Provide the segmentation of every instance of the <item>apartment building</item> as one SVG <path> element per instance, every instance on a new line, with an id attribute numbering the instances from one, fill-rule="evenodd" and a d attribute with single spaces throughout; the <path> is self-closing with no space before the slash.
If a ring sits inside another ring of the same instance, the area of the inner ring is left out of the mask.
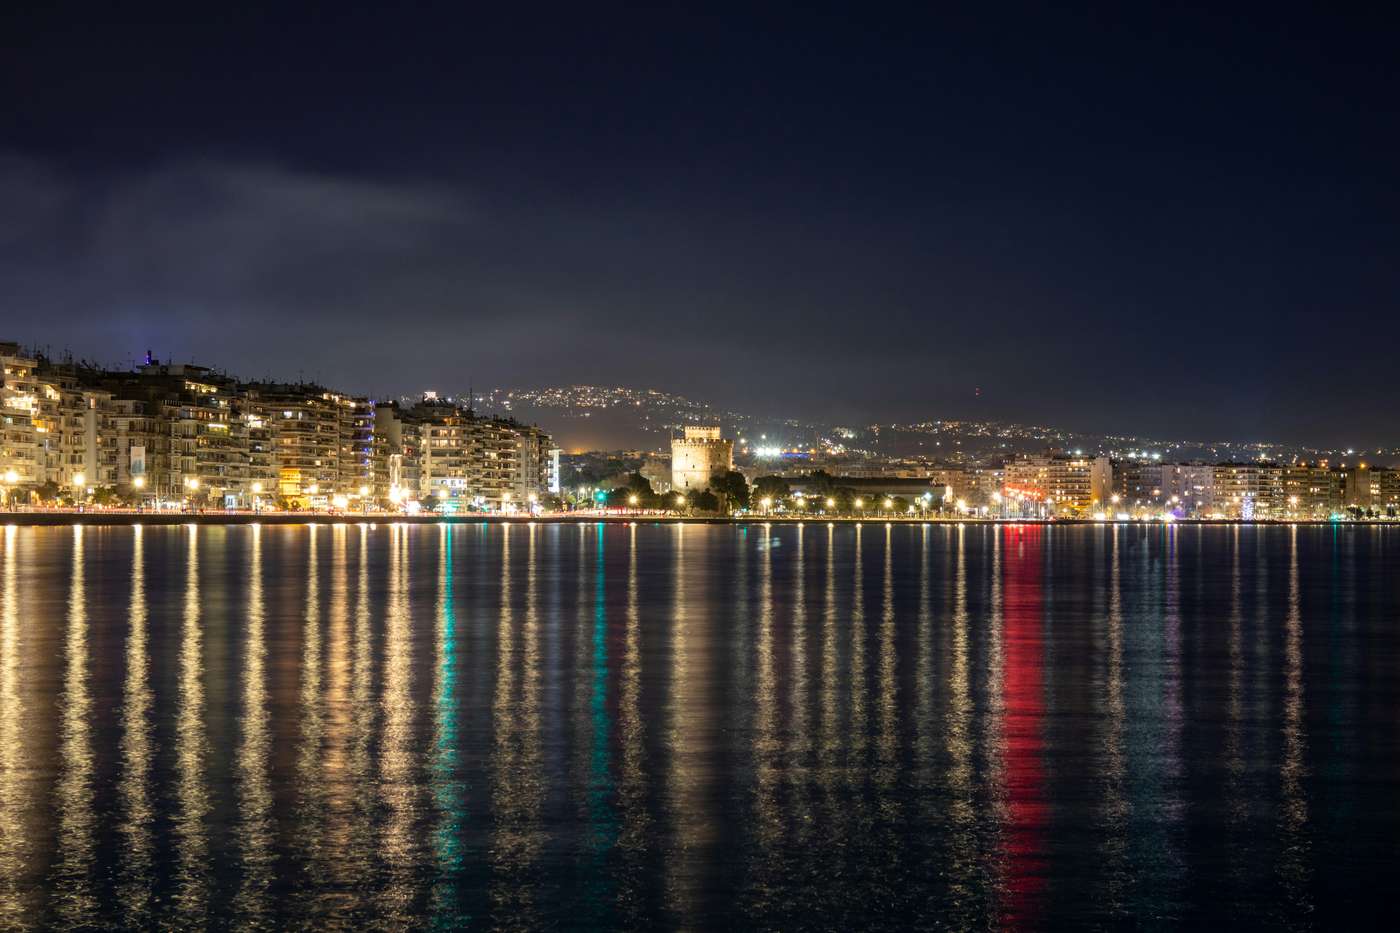
<path id="1" fill-rule="evenodd" d="M 399 457 L 399 473 L 406 488 L 416 488 L 417 497 L 449 500 L 457 508 L 501 510 L 512 506 L 521 507 L 548 492 L 558 492 L 558 451 L 547 434 L 536 428 L 507 419 L 485 418 L 444 400 L 426 399 L 408 409 L 388 408 L 384 417 L 376 420 L 384 427 L 385 439 L 379 446 L 379 460 L 374 469 L 381 485 L 394 474 L 393 457 Z"/>
<path id="2" fill-rule="evenodd" d="M 1400 514 L 1400 469 L 1368 467 L 1365 463 L 1350 467 L 1345 467 L 1338 469 L 1343 478 L 1343 499 L 1345 507 L 1358 509 L 1378 515 L 1393 516 Z"/>
<path id="3" fill-rule="evenodd" d="M 266 453 L 259 451 L 259 472 L 268 477 L 261 482 L 275 481 L 268 493 L 300 508 L 326 506 L 334 496 L 352 494 L 369 481 L 368 451 L 364 455 L 365 464 L 352 463 L 342 464 L 342 457 L 354 458 L 358 450 L 354 435 L 361 422 L 354 415 L 356 405 L 347 397 L 312 383 L 240 383 L 239 390 L 246 425 L 256 425 L 260 446 L 267 446 Z"/>
<path id="4" fill-rule="evenodd" d="M 16 343 L 0 343 L 0 368 L 3 372 L 3 380 L 0 384 L 0 477 L 10 493 L 26 495 L 46 480 L 38 435 L 34 421 L 42 389 L 35 374 L 37 360 L 23 353 Z"/>
<path id="5" fill-rule="evenodd" d="M 1323 464 L 1304 464 L 1285 465 L 1281 470 L 1279 497 L 1274 518 L 1291 518 L 1324 519 L 1340 511 L 1344 506 L 1346 475 L 1342 470 Z"/>
<path id="6" fill-rule="evenodd" d="M 87 373 L 82 377 L 91 384 L 100 385 L 108 394 L 109 446 L 114 450 L 114 473 L 110 484 L 134 489 L 140 476 L 140 495 L 164 501 L 187 501 L 215 507 L 244 507 L 250 501 L 248 424 L 237 409 L 237 383 L 207 367 L 149 360 L 132 372 Z"/>
<path id="7" fill-rule="evenodd" d="M 1067 517 L 1086 516 L 1104 507 L 1112 495 L 1113 473 L 1110 458 L 1054 455 L 1021 456 L 1006 463 L 1003 484 L 1003 494 L 1014 494 L 1044 503 L 1049 514 Z"/>
<path id="8" fill-rule="evenodd" d="M 422 459 L 423 443 L 422 424 L 415 419 L 406 418 L 397 402 L 380 402 L 374 406 L 373 438 L 371 456 L 371 484 L 374 497 L 380 501 L 393 501 L 404 498 L 418 498 L 422 485 Z"/>
<path id="9" fill-rule="evenodd" d="M 1225 463 L 1212 466 L 1212 497 L 1209 509 L 1209 515 L 1227 518 L 1247 520 L 1278 518 L 1285 516 L 1287 501 L 1283 494 L 1283 469 L 1276 464 L 1250 463 Z"/>

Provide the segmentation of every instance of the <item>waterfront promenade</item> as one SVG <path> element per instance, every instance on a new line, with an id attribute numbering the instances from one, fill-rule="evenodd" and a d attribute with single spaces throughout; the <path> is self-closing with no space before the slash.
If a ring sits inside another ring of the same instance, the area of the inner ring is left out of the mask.
<path id="1" fill-rule="evenodd" d="M 398 524 L 421 525 L 446 524 L 563 524 L 592 523 L 715 524 L 862 524 L 1074 525 L 1125 524 L 1156 525 L 1397 525 L 1400 521 L 1392 519 L 1332 520 L 1321 519 L 1242 520 L 1238 519 L 1175 519 L 1169 522 L 1153 518 L 1112 519 L 1072 518 L 959 517 L 880 515 L 842 515 L 754 514 L 738 516 L 690 515 L 656 512 L 597 511 L 587 510 L 531 514 L 468 513 L 448 515 L 407 515 L 402 513 L 278 512 L 215 511 L 195 512 L 171 512 L 112 510 L 42 510 L 0 511 L 0 525 L 48 526 L 213 525 L 287 525 Z"/>

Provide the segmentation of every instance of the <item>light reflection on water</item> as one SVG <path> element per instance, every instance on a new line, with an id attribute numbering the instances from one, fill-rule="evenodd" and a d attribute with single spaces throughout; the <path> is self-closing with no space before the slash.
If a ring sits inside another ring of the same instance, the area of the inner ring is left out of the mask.
<path id="1" fill-rule="evenodd" d="M 61 765 L 55 793 L 58 845 L 51 892 L 57 924 L 66 927 L 81 927 L 97 923 L 97 899 L 93 887 L 96 810 L 92 784 L 94 765 L 91 743 L 92 711 L 91 707 L 88 632 L 84 527 L 74 526 L 72 538 L 66 634 L 63 657 L 64 673 L 59 730 Z"/>
<path id="2" fill-rule="evenodd" d="M 252 928 L 270 927 L 270 889 L 275 866 L 273 800 L 268 772 L 271 741 L 267 693 L 265 612 L 263 590 L 263 528 L 255 527 L 250 532 L 248 570 L 246 577 L 247 603 L 243 618 L 245 630 L 242 640 L 242 690 L 240 701 L 241 738 L 236 748 L 234 784 L 238 809 L 236 840 L 241 875 L 233 909 Z"/>
<path id="3" fill-rule="evenodd" d="M 306 925 L 558 927 L 926 927 L 1155 924 L 1318 926 L 1373 919 L 1398 873 L 1400 734 L 1400 533 L 1389 529 L 900 526 L 867 525 L 4 528 L 0 558 L 0 928 L 196 926 L 231 913 L 248 929 Z"/>
<path id="4" fill-rule="evenodd" d="M 153 700 L 149 672 L 148 612 L 145 589 L 144 529 L 137 527 L 132 531 L 131 582 L 129 601 L 129 625 L 126 637 L 126 669 L 121 737 L 120 834 L 125 851 L 121 865 L 119 892 L 122 914 L 135 926 L 149 926 L 152 922 L 153 823 L 154 811 L 151 799 L 150 782 L 153 746 L 150 719 Z"/>
<path id="5" fill-rule="evenodd" d="M 23 662 L 21 655 L 20 590 L 18 568 L 17 528 L 11 526 L 4 528 L 4 551 L 0 569 L 0 733 L 0 926 L 12 928 L 21 924 L 31 909 L 32 892 L 27 889 L 25 866 L 29 860 L 30 840 L 37 830 L 25 824 L 31 819 L 26 761 L 33 753 L 25 741 L 26 705 L 21 674 Z"/>

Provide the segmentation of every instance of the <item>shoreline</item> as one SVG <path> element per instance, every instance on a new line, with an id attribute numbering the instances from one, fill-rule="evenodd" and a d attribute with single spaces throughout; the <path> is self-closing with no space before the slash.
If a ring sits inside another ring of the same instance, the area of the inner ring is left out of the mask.
<path id="1" fill-rule="evenodd" d="M 313 513 L 193 513 L 65 512 L 0 512 L 0 525 L 47 527 L 86 525 L 98 526 L 259 525 L 358 525 L 397 524 L 420 525 L 457 524 L 477 525 L 486 524 L 645 524 L 747 525 L 760 524 L 811 525 L 844 524 L 1074 526 L 1119 525 L 1165 526 L 1280 526 L 1303 525 L 1328 526 L 1400 526 L 1400 521 L 1379 519 L 1334 521 L 1326 519 L 1279 519 L 1257 520 L 1227 519 L 1176 519 L 1169 523 L 1156 519 L 1099 520 L 1086 518 L 1052 520 L 972 517 L 959 518 L 819 516 L 745 516 L 581 515 L 566 513 L 535 516 L 464 515 L 442 516 L 414 516 L 379 514 L 360 515 Z"/>

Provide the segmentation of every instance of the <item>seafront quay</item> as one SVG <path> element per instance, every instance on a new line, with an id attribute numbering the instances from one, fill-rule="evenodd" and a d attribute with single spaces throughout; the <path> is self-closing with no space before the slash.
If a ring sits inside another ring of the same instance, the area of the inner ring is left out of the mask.
<path id="1" fill-rule="evenodd" d="M 547 524 L 621 524 L 776 525 L 943 525 L 1072 526 L 1122 525 L 1162 527 L 1220 525 L 1266 526 L 1320 525 L 1367 526 L 1381 525 L 1400 526 L 1400 522 L 1392 519 L 1198 519 L 1122 518 L 1026 518 L 969 516 L 847 515 L 754 514 L 724 515 L 579 510 L 547 512 L 533 514 L 467 513 L 445 515 L 380 512 L 343 513 L 306 511 L 299 512 L 203 511 L 180 512 L 103 509 L 83 510 L 44 509 L 0 512 L 0 525 L 20 526 L 251 525 L 379 525 L 491 524 L 512 525 Z"/>

